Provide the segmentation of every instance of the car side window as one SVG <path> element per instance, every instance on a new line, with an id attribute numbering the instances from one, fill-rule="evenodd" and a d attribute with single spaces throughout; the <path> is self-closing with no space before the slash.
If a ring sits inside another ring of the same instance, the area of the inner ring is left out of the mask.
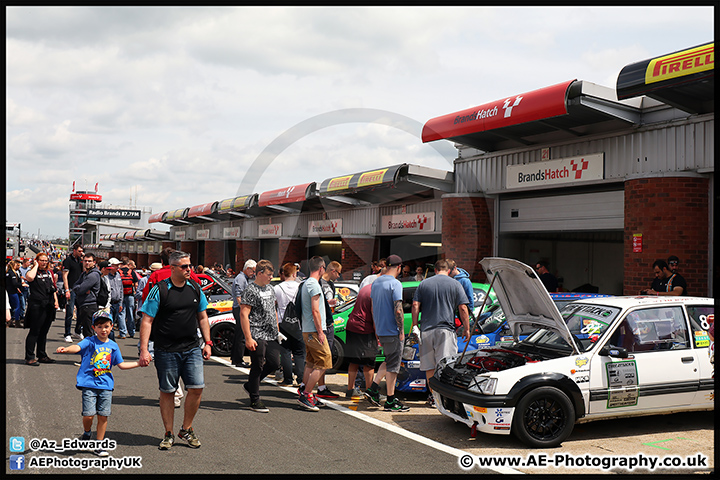
<path id="1" fill-rule="evenodd" d="M 624 347 L 629 353 L 676 349 L 686 349 L 690 348 L 688 328 L 681 307 L 658 307 L 639 310 L 629 313 L 612 335 L 609 344 L 619 347 Z"/>
<path id="2" fill-rule="evenodd" d="M 696 348 L 710 347 L 710 340 L 707 333 L 714 318 L 714 306 L 708 305 L 688 306 L 686 307 L 690 321 L 690 327 L 694 337 Z"/>

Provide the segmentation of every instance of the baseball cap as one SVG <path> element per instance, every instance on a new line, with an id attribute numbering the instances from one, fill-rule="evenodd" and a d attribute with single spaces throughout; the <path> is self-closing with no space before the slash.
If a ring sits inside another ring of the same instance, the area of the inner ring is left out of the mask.
<path id="1" fill-rule="evenodd" d="M 391 255 L 386 258 L 386 265 L 389 267 L 393 267 L 402 264 L 402 258 L 397 255 Z"/>
<path id="2" fill-rule="evenodd" d="M 109 262 L 107 261 L 103 261 L 98 264 L 98 268 L 101 269 L 105 268 L 109 266 Z"/>
<path id="3" fill-rule="evenodd" d="M 111 265 L 118 265 L 122 263 L 117 259 L 118 258 L 113 257 L 111 258 L 110 258 L 108 262 L 110 266 Z"/>
<path id="4" fill-rule="evenodd" d="M 162 264 L 157 262 L 153 263 L 152 263 L 149 268 L 151 271 L 155 271 L 160 269 L 162 268 Z"/>
<path id="5" fill-rule="evenodd" d="M 112 319 L 109 312 L 105 310 L 98 310 L 98 311 L 94 313 L 92 318 L 93 320 L 93 325 L 97 324 L 98 323 L 104 322 L 108 320 L 112 321 Z"/>

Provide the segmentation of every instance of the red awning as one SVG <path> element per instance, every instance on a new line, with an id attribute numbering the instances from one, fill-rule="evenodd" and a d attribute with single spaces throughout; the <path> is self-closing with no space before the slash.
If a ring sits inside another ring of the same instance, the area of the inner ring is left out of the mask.
<path id="1" fill-rule="evenodd" d="M 306 200 L 306 195 L 310 186 L 315 182 L 303 184 L 269 191 L 260 194 L 258 198 L 258 206 L 262 207 L 272 205 L 276 205 L 299 202 L 302 202 Z"/>
<path id="2" fill-rule="evenodd" d="M 151 215 L 148 219 L 148 223 L 157 223 L 162 221 L 162 219 L 163 215 L 167 212 L 161 212 L 163 213 L 158 213 Z"/>
<path id="3" fill-rule="evenodd" d="M 566 101 L 568 88 L 576 80 L 572 80 L 563 83 L 522 94 L 512 96 L 476 107 L 431 119 L 423 126 L 422 139 L 424 143 L 442 139 L 447 139 L 554 117 L 567 114 L 567 106 Z"/>
<path id="4" fill-rule="evenodd" d="M 212 214 L 215 206 L 219 202 L 211 202 L 209 203 L 203 204 L 191 207 L 188 213 L 187 217 L 194 217 Z"/>

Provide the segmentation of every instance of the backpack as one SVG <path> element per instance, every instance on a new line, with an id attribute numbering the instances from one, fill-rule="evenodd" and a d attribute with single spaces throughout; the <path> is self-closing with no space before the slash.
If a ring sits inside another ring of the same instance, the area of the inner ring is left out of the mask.
<path id="1" fill-rule="evenodd" d="M 100 287 L 96 298 L 97 302 L 98 308 L 104 308 L 107 304 L 110 298 L 110 290 L 107 284 L 101 276 L 100 283 Z"/>
<path id="2" fill-rule="evenodd" d="M 284 312 L 283 317 L 279 325 L 280 332 L 288 338 L 293 338 L 297 340 L 302 340 L 302 328 L 300 315 L 297 314 L 294 301 L 291 300 L 287 305 Z"/>

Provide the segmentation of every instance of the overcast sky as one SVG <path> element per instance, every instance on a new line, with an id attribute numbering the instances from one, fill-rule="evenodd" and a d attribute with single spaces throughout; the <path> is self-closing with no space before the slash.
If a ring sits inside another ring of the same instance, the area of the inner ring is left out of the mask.
<path id="1" fill-rule="evenodd" d="M 6 219 L 21 223 L 24 231 L 62 237 L 68 236 L 68 206 L 74 180 L 77 190 L 100 188 L 104 207 L 134 205 L 152 208 L 153 213 L 289 186 L 407 162 L 451 171 L 455 150 L 447 140 L 423 145 L 420 139 L 422 125 L 432 118 L 576 78 L 614 88 L 619 71 L 628 64 L 713 40 L 714 12 L 711 7 L 571 8 L 550 7 L 400 8 L 13 8 L 6 8 Z M 267 147 L 271 163 L 265 171 L 248 171 Z"/>

